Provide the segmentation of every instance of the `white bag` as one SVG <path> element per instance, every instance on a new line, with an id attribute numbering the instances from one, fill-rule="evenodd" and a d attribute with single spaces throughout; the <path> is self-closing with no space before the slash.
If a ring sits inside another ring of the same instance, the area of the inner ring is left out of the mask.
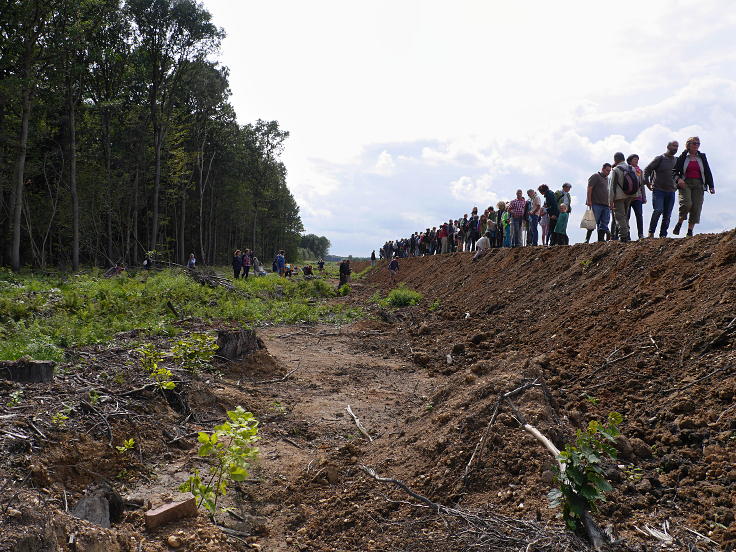
<path id="1" fill-rule="evenodd" d="M 585 212 L 582 218 L 580 223 L 580 227 L 587 230 L 595 230 L 596 226 L 595 216 L 593 210 L 589 207 Z"/>

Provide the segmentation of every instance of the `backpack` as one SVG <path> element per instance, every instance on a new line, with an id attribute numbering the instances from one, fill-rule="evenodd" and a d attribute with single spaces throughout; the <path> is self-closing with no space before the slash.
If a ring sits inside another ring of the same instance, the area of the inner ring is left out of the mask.
<path id="1" fill-rule="evenodd" d="M 620 180 L 620 186 L 623 192 L 627 195 L 636 195 L 639 191 L 639 181 L 636 173 L 634 169 L 629 165 L 627 165 L 627 168 L 622 171 L 622 177 Z"/>
<path id="2" fill-rule="evenodd" d="M 558 206 L 562 205 L 564 202 L 563 200 L 564 196 L 564 192 L 560 190 L 559 190 L 555 192 L 554 193 L 555 200 Z"/>

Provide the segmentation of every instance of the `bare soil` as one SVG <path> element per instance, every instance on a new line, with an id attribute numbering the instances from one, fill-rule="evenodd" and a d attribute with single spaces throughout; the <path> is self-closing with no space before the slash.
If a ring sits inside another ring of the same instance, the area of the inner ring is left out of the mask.
<path id="1" fill-rule="evenodd" d="M 181 550 L 420 550 L 584 550 L 547 505 L 554 459 L 503 407 L 489 426 L 499 394 L 531 384 L 513 400 L 526 419 L 561 447 L 573 439 L 575 430 L 616 410 L 624 415 L 618 460 L 606 467 L 614 490 L 595 517 L 624 550 L 734 550 L 736 546 L 736 402 L 736 231 L 688 239 L 496 250 L 474 263 L 468 253 L 402 260 L 399 279 L 425 296 L 419 305 L 390 311 L 375 303 L 375 293 L 385 295 L 392 286 L 384 264 L 353 283 L 350 296 L 334 299 L 365 306 L 370 318 L 348 326 L 287 326 L 258 329 L 266 348 L 241 362 L 218 362 L 215 373 L 177 374 L 177 392 L 164 396 L 147 385 L 131 350 L 148 337 L 128 333 L 103 346 L 70 352 L 70 362 L 52 383 L 19 385 L 0 381 L 0 551 L 65 550 L 164 551 L 170 535 L 181 539 Z M 183 497 L 176 489 L 193 468 L 207 465 L 196 456 L 196 431 L 210 429 L 238 404 L 255 413 L 261 423 L 260 457 L 248 481 L 231 487 L 225 502 L 232 512 L 217 514 L 216 525 L 204 514 L 147 532 L 143 523 L 144 507 Z M 65 513 L 90 487 L 108 480 L 129 503 L 122 521 L 107 530 Z M 379 475 L 398 479 L 434 502 L 460 510 L 466 519 L 436 512 L 402 490 L 369 478 L 360 468 L 370 465 Z M 641 532 L 666 524 L 673 541 L 667 544 Z M 135 450 L 120 454 L 113 446 L 134 436 Z M 345 409 L 349 405 L 370 435 L 369 442 Z M 7 406 L 13 390 L 25 393 L 17 406 Z M 62 427 L 51 422 L 53 413 L 69 413 Z M 473 515 L 494 520 L 495 526 L 480 527 Z M 186 331 L 207 329 L 202 323 L 183 322 Z M 101 399 L 90 401 L 93 388 Z"/>

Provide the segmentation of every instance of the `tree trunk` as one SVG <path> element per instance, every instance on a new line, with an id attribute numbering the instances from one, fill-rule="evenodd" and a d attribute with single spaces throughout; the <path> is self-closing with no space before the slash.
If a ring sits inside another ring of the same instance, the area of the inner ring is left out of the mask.
<path id="1" fill-rule="evenodd" d="M 17 272 L 20 270 L 21 221 L 23 201 L 23 191 L 25 180 L 25 164 L 27 149 L 28 132 L 31 109 L 31 84 L 30 79 L 31 63 L 30 48 L 27 48 L 24 75 L 25 76 L 22 95 L 21 128 L 15 174 L 15 184 L 11 198 L 13 213 L 13 237 L 11 253 L 11 259 L 12 269 Z"/>
<path id="2" fill-rule="evenodd" d="M 133 248 L 133 260 L 134 264 L 138 265 L 138 251 L 140 244 L 138 230 L 138 195 L 139 173 L 138 163 L 136 161 L 136 165 L 134 181 L 134 191 L 133 198 L 134 196 L 133 216 L 133 239 L 134 243 Z"/>
<path id="3" fill-rule="evenodd" d="M 73 231 L 72 254 L 72 270 L 75 272 L 79 270 L 79 205 L 77 189 L 76 143 L 75 104 L 74 96 L 70 86 L 68 93 L 69 140 L 69 149 L 70 171 L 69 176 L 70 192 L 72 203 L 72 227 Z"/>
<path id="4" fill-rule="evenodd" d="M 114 257 L 112 231 L 112 201 L 111 178 L 111 160 L 112 156 L 111 152 L 110 135 L 110 117 L 109 108 L 105 107 L 103 114 L 103 130 L 105 165 L 105 179 L 107 203 L 107 233 L 108 237 L 107 244 L 107 254 L 111 261 Z"/>
<path id="5" fill-rule="evenodd" d="M 159 219 L 159 198 L 161 174 L 161 159 L 164 137 L 165 133 L 163 128 L 160 127 L 155 130 L 154 142 L 155 150 L 155 169 L 154 182 L 153 203 L 152 226 L 150 249 L 155 250 L 157 246 Z"/>

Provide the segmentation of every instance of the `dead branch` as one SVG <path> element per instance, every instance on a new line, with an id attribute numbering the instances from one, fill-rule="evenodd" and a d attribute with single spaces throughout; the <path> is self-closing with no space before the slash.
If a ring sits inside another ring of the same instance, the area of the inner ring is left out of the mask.
<path id="1" fill-rule="evenodd" d="M 471 470 L 475 458 L 481 459 L 490 430 L 497 416 L 501 404 L 503 400 L 520 394 L 532 387 L 542 385 L 537 383 L 537 378 L 534 381 L 525 383 L 513 390 L 499 395 L 493 406 L 493 412 L 490 420 L 481 438 L 477 444 L 465 469 L 464 478 L 467 478 Z"/>
<path id="2" fill-rule="evenodd" d="M 359 430 L 370 442 L 373 442 L 373 438 L 371 436 L 363 426 L 358 418 L 353 412 L 350 405 L 346 406 L 346 411 L 350 414 Z"/>
<path id="3" fill-rule="evenodd" d="M 252 382 L 255 384 L 279 383 L 286 381 L 289 377 L 299 369 L 301 365 L 299 364 L 298 366 L 289 372 L 285 375 L 283 377 L 269 380 L 264 380 Z"/>

